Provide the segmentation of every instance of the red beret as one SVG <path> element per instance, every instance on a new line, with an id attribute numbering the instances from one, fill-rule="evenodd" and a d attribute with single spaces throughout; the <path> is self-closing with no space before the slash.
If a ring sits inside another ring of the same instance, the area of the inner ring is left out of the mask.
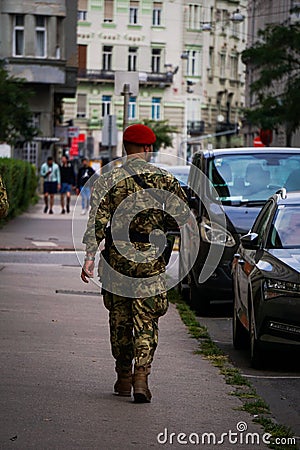
<path id="1" fill-rule="evenodd" d="M 128 126 L 125 130 L 123 134 L 123 141 L 137 144 L 146 145 L 151 145 L 156 141 L 156 137 L 152 129 L 142 124 L 135 124 Z"/>

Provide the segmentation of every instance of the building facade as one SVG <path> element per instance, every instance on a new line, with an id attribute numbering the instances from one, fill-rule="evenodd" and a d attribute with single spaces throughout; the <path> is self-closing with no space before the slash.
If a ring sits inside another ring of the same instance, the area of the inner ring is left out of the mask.
<path id="1" fill-rule="evenodd" d="M 81 151 L 91 157 L 107 156 L 107 141 L 103 138 L 106 116 L 111 116 L 118 132 L 117 144 L 113 149 L 113 157 L 122 155 L 121 143 L 124 120 L 124 96 L 115 87 L 115 79 L 120 73 L 132 80 L 136 76 L 138 80 L 138 91 L 130 95 L 128 109 L 128 123 L 138 122 L 144 119 L 165 120 L 177 129 L 173 141 L 173 148 L 167 150 L 184 159 L 201 144 L 207 134 L 228 134 L 226 139 L 220 138 L 212 140 L 214 145 L 234 145 L 240 138 L 235 137 L 235 130 L 240 118 L 240 108 L 243 104 L 244 76 L 240 54 L 245 45 L 246 1 L 212 0 L 205 1 L 170 0 L 166 1 L 132 0 L 79 0 L 77 38 L 79 62 L 77 98 L 67 98 L 64 102 L 65 121 L 72 123 L 79 131 L 82 143 Z M 241 11 L 238 22 L 231 19 L 240 7 Z"/>
<path id="2" fill-rule="evenodd" d="M 287 25 L 300 19 L 300 14 L 291 12 L 293 8 L 300 7 L 300 2 L 293 0 L 248 0 L 248 36 L 247 47 L 251 47 L 255 42 L 259 40 L 258 31 L 265 29 L 266 26 L 272 24 L 280 24 Z M 250 93 L 250 86 L 257 76 L 256 71 L 248 64 L 246 75 L 245 104 L 247 108 L 255 107 L 256 97 Z M 245 137 L 245 145 L 252 146 L 255 138 L 258 136 L 259 130 L 258 126 L 252 126 L 246 123 L 243 129 Z M 273 133 L 271 146 L 285 146 L 286 138 L 284 127 L 280 127 Z M 300 133 L 298 132 L 293 135 L 292 142 L 293 147 L 300 147 Z M 280 94 L 281 85 L 278 85 L 278 94 Z"/>
<path id="3" fill-rule="evenodd" d="M 49 153 L 55 153 L 55 143 L 59 141 L 59 137 L 55 137 L 55 126 L 62 126 L 63 114 L 62 106 L 64 97 L 75 96 L 77 81 L 77 49 L 76 38 L 77 16 L 77 2 L 70 0 L 52 0 L 36 2 L 32 0 L 0 0 L 0 58 L 5 60 L 7 70 L 14 76 L 20 77 L 26 80 L 25 87 L 34 93 L 29 99 L 35 125 L 42 131 L 40 135 L 34 142 L 24 145 L 21 141 L 14 151 L 14 156 L 27 160 L 39 166 Z"/>

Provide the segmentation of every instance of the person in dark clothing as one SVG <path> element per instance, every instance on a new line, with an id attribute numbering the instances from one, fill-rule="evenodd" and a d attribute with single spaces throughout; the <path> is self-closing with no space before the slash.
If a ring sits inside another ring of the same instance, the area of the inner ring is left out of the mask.
<path id="1" fill-rule="evenodd" d="M 81 193 L 82 206 L 82 210 L 81 214 L 83 215 L 87 213 L 90 205 L 91 186 L 89 181 L 91 177 L 95 174 L 95 170 L 89 166 L 89 161 L 87 158 L 83 158 L 82 165 L 79 169 L 77 177 L 77 194 Z"/>
<path id="2" fill-rule="evenodd" d="M 67 156 L 63 155 L 61 159 L 60 171 L 61 177 L 61 188 L 60 192 L 61 196 L 61 207 L 62 209 L 61 214 L 65 214 L 65 212 L 70 213 L 70 208 L 71 192 L 75 187 L 75 174 L 74 169 L 72 165 L 69 161 Z M 65 196 L 66 198 L 66 212 L 65 209 Z"/>

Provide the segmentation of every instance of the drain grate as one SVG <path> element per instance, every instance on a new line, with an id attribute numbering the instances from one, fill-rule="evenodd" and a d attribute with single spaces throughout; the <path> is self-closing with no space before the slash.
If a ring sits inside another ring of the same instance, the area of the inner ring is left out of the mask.
<path id="1" fill-rule="evenodd" d="M 69 290 L 59 289 L 54 291 L 56 292 L 54 293 L 59 294 L 75 295 L 88 296 L 96 296 L 98 297 L 100 293 L 100 290 L 99 292 L 93 291 L 83 291 Z"/>

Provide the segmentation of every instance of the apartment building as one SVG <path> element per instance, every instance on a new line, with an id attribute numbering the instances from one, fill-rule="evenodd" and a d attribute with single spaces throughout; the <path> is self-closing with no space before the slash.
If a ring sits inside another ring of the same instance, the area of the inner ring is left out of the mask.
<path id="1" fill-rule="evenodd" d="M 117 144 L 113 150 L 113 156 L 122 155 L 121 145 L 124 109 L 124 96 L 115 91 L 115 73 L 121 72 L 130 76 L 136 72 L 138 79 L 138 93 L 130 96 L 128 110 L 129 123 L 140 121 L 144 119 L 166 120 L 177 129 L 173 141 L 173 148 L 167 150 L 183 158 L 199 145 L 204 135 L 227 132 L 235 128 L 240 119 L 240 108 L 243 104 L 244 74 L 239 54 L 245 45 L 246 1 L 220 0 L 195 1 L 181 0 L 154 1 L 144 0 L 78 0 L 78 21 L 77 38 L 79 63 L 77 98 L 64 100 L 65 120 L 73 124 L 81 137 L 81 151 L 93 157 L 106 155 L 107 147 L 102 145 L 105 116 L 111 116 L 118 131 Z M 230 145 L 238 141 L 233 132 L 225 141 L 213 140 L 214 145 Z M 240 8 L 240 13 L 237 22 L 231 19 Z"/>
<path id="2" fill-rule="evenodd" d="M 242 144 L 241 136 L 237 135 L 241 124 L 241 110 L 245 104 L 244 94 L 245 84 L 245 67 L 241 60 L 241 52 L 245 49 L 247 40 L 247 1 L 234 1 L 216 0 L 211 3 L 209 11 L 206 11 L 206 21 L 202 27 L 205 32 L 203 75 L 203 87 L 202 114 L 208 133 L 215 133 L 214 147 L 227 147 L 238 146 Z"/>
<path id="3" fill-rule="evenodd" d="M 34 141 L 24 145 L 21 141 L 13 151 L 13 156 L 27 160 L 39 166 L 49 153 L 55 154 L 55 144 L 60 142 L 60 138 L 55 135 L 55 127 L 61 125 L 63 119 L 62 100 L 67 97 L 75 95 L 77 82 L 77 49 L 76 38 L 77 16 L 77 2 L 73 0 L 52 0 L 36 2 L 32 0 L 1 0 L 0 5 L 0 58 L 5 60 L 6 67 L 11 74 L 26 80 L 25 87 L 34 92 L 34 96 L 29 98 L 30 106 L 33 113 L 35 125 L 41 130 L 41 135 Z"/>
<path id="4" fill-rule="evenodd" d="M 295 6 L 300 7 L 300 1 L 290 0 L 248 0 L 248 39 L 247 46 L 250 47 L 259 39 L 258 35 L 258 31 L 263 29 L 270 24 L 280 24 L 287 25 L 300 19 L 299 13 L 292 13 L 291 11 Z M 250 86 L 257 76 L 256 71 L 249 65 L 247 67 L 246 78 L 245 101 L 246 107 L 250 108 L 255 106 L 256 99 L 255 95 L 251 94 Z M 259 130 L 257 126 L 251 126 L 251 124 L 246 124 L 244 127 L 243 132 L 245 136 L 245 144 L 249 146 L 253 145 L 254 138 L 257 137 Z M 272 146 L 285 146 L 286 139 L 284 127 L 283 127 L 273 132 Z M 300 132 L 294 134 L 292 141 L 292 146 L 300 146 Z M 280 90 L 282 87 L 278 84 L 278 94 L 280 94 Z"/>

